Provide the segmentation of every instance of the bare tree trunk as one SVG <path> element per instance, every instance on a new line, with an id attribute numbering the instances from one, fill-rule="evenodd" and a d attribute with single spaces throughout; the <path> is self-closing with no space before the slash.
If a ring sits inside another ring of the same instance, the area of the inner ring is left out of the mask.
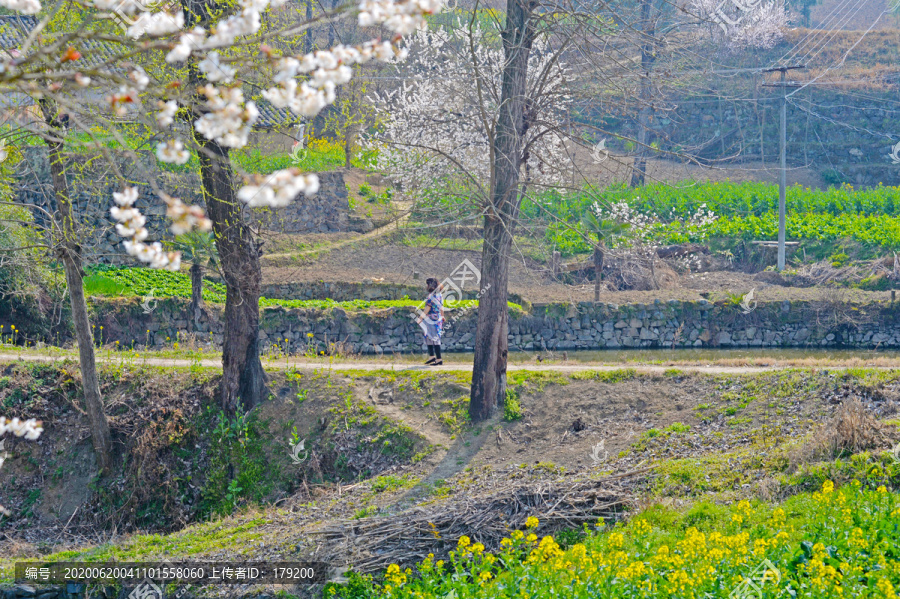
<path id="1" fill-rule="evenodd" d="M 263 401 L 267 395 L 266 376 L 261 364 L 258 345 L 259 327 L 259 304 L 261 280 L 260 248 L 244 220 L 242 206 L 236 196 L 233 169 L 230 162 L 228 148 L 207 139 L 193 129 L 194 118 L 190 118 L 192 133 L 198 145 L 202 187 L 208 215 L 213 223 L 213 230 L 226 290 L 223 349 L 223 376 L 220 388 L 220 402 L 225 413 L 236 414 L 239 408 L 248 411 Z M 182 0 L 188 27 L 199 25 L 207 26 L 221 7 L 219 0 Z M 189 76 L 193 84 L 201 82 L 202 77 L 196 64 L 189 64 Z M 196 117 L 201 111 L 194 108 Z"/>
<path id="2" fill-rule="evenodd" d="M 493 146 L 492 182 L 490 204 L 485 212 L 484 238 L 482 262 L 482 283 L 486 290 L 479 299 L 478 318 L 469 413 L 471 420 L 477 422 L 489 418 L 505 397 L 508 350 L 508 275 L 512 236 L 521 198 L 519 190 L 520 168 L 523 161 L 523 139 L 526 127 L 525 120 L 528 60 L 534 37 L 532 14 L 536 6 L 535 0 L 507 0 L 506 23 L 502 34 L 505 57 L 501 88 L 501 99 Z"/>
<path id="3" fill-rule="evenodd" d="M 314 29 L 310 27 L 304 32 L 303 47 L 304 54 L 309 54 L 312 49 L 312 37 Z M 312 5 L 312 0 L 306 0 L 306 21 L 311 23 L 313 14 Z"/>
<path id="4" fill-rule="evenodd" d="M 196 134 L 196 140 L 200 147 L 199 157 L 204 196 L 209 217 L 211 218 L 223 276 L 226 287 L 226 301 L 224 317 L 223 372 L 220 393 L 223 410 L 233 415 L 240 408 L 248 411 L 263 401 L 267 394 L 266 377 L 260 361 L 258 344 L 259 326 L 259 304 L 261 280 L 260 255 L 259 247 L 244 219 L 241 203 L 236 198 L 232 170 L 227 149 Z"/>
<path id="5" fill-rule="evenodd" d="M 198 263 L 193 263 L 190 269 L 191 287 L 192 288 L 191 295 L 190 313 L 194 324 L 194 332 L 199 331 L 199 324 L 204 304 L 202 297 L 203 277 L 203 267 Z"/>
<path id="6" fill-rule="evenodd" d="M 651 83 L 650 74 L 654 60 L 654 48 L 653 37 L 655 33 L 655 27 L 651 19 L 652 0 L 641 0 L 641 34 L 642 38 L 641 51 L 640 95 L 640 106 L 637 139 L 638 145 L 631 176 L 630 187 L 644 186 L 645 182 L 647 163 L 649 152 L 649 129 L 652 116 L 651 93 Z"/>
<path id="7" fill-rule="evenodd" d="M 69 192 L 64 160 L 62 139 L 65 131 L 58 117 L 58 106 L 53 100 L 43 99 L 39 101 L 46 124 L 50 127 L 49 135 L 56 139 L 47 139 L 50 168 L 57 205 L 58 222 L 61 238 L 57 252 L 63 264 L 69 293 L 78 350 L 83 389 L 92 442 L 101 474 L 109 471 L 111 459 L 111 437 L 107 419 L 104 413 L 96 365 L 91 327 L 84 293 L 81 249 L 78 243 L 74 212 Z"/>
<path id="8" fill-rule="evenodd" d="M 345 166 L 348 170 L 352 165 L 352 156 L 353 146 L 355 142 L 356 135 L 356 131 L 355 127 L 348 127 L 344 137 L 345 137 L 344 142 Z"/>
<path id="9" fill-rule="evenodd" d="M 334 22 L 328 23 L 328 31 L 327 44 L 326 48 L 331 48 L 334 46 L 336 34 L 335 26 Z M 339 0 L 331 0 L 330 7 L 331 11 L 337 7 Z"/>
<path id="10" fill-rule="evenodd" d="M 604 259 L 604 252 L 600 245 L 596 245 L 594 249 L 593 256 L 595 271 L 594 302 L 599 302 L 600 297 L 601 281 Z"/>

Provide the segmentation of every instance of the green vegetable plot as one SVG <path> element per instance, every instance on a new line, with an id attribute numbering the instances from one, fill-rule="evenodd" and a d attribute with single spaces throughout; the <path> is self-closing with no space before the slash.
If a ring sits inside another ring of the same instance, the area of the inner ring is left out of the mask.
<path id="1" fill-rule="evenodd" d="M 176 297 L 181 298 L 191 298 L 191 278 L 185 273 L 138 267 L 125 267 L 93 266 L 84 281 L 86 296 L 146 296 L 152 294 L 156 298 Z M 362 311 L 370 309 L 381 309 L 417 306 L 422 302 L 422 298 L 377 301 L 355 300 L 339 302 L 330 299 L 318 300 L 300 300 L 264 298 L 260 299 L 260 307 L 279 306 L 289 308 L 330 310 L 337 307 L 350 311 Z M 226 290 L 224 285 L 205 279 L 202 294 L 205 302 L 224 304 L 226 297 Z M 465 309 L 477 306 L 477 300 L 464 300 L 453 304 L 452 309 Z M 521 311 L 521 306 L 510 303 L 512 309 Z"/>

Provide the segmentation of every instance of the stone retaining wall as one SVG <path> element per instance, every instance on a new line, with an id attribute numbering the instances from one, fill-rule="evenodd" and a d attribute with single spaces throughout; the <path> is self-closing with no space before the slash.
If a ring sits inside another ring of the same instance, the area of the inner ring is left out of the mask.
<path id="1" fill-rule="evenodd" d="M 747 315 L 736 305 L 703 301 L 695 302 L 674 301 L 624 305 L 582 303 L 575 305 L 563 304 L 535 305 L 528 313 L 513 313 L 509 327 L 509 348 L 514 351 L 644 348 L 759 347 L 825 347 L 900 348 L 900 310 L 886 304 L 851 305 L 822 302 L 778 302 L 762 305 Z M 340 308 L 328 311 L 278 308 L 265 308 L 261 314 L 261 344 L 264 348 L 275 344 L 297 354 L 312 348 L 319 351 L 337 342 L 348 351 L 366 354 L 420 351 L 423 337 L 413 318 L 414 308 L 398 308 L 351 314 Z M 222 306 L 209 306 L 195 333 L 187 317 L 187 301 L 171 299 L 160 301 L 153 312 L 145 315 L 136 300 L 104 300 L 93 305 L 94 317 L 104 344 L 119 342 L 119 346 L 170 346 L 178 340 L 184 345 L 191 334 L 201 345 L 222 343 Z M 475 333 L 476 311 L 450 312 L 443 344 L 448 351 L 472 351 Z"/>
<path id="2" fill-rule="evenodd" d="M 70 191 L 81 235 L 80 241 L 88 262 L 135 263 L 125 255 L 121 237 L 116 234 L 109 212 L 113 204 L 112 193 L 120 190 L 121 184 L 107 161 L 101 159 L 89 160 L 87 155 L 69 154 L 67 158 Z M 342 172 L 319 172 L 320 190 L 314 197 L 308 198 L 301 196 L 286 207 L 275 210 L 265 209 L 247 210 L 247 218 L 275 231 L 294 233 L 316 233 L 355 230 L 350 220 L 348 193 Z M 154 154 L 140 151 L 136 160 L 120 156 L 117 166 L 123 177 L 140 190 L 136 205 L 147 218 L 148 241 L 170 241 L 174 238 L 168 229 L 171 223 L 165 216 L 166 207 L 153 190 L 152 181 L 158 189 L 191 204 L 203 204 L 200 173 L 186 170 L 175 172 L 160 168 Z M 52 213 L 57 209 L 46 148 L 38 146 L 24 147 L 24 157 L 15 187 L 18 201 L 33 208 L 36 223 L 45 227 L 49 224 L 45 211 Z"/>
<path id="3" fill-rule="evenodd" d="M 358 300 L 372 301 L 387 300 L 399 300 L 407 298 L 424 298 L 424 278 L 416 283 L 407 285 L 378 282 L 344 282 L 314 281 L 263 285 L 261 293 L 263 297 L 275 299 L 316 300 L 327 298 L 340 302 Z M 518 294 L 509 294 L 509 301 L 521 305 L 528 303 Z M 476 299 L 478 292 L 477 290 L 463 291 L 464 299 Z"/>

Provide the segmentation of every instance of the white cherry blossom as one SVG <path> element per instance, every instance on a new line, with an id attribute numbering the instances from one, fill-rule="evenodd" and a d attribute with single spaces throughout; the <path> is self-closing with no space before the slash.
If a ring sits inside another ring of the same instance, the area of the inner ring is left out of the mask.
<path id="1" fill-rule="evenodd" d="M 199 50 L 204 45 L 206 37 L 205 30 L 200 27 L 196 27 L 190 31 L 182 34 L 177 42 L 166 56 L 166 61 L 170 63 L 177 62 L 183 62 L 189 58 L 192 52 Z"/>
<path id="2" fill-rule="evenodd" d="M 7 433 L 11 433 L 17 437 L 24 438 L 27 440 L 37 440 L 43 431 L 42 423 L 34 419 L 22 420 L 15 418 L 8 420 L 4 417 L 0 417 L 0 438 Z"/>
<path id="3" fill-rule="evenodd" d="M 255 175 L 252 184 L 246 185 L 238 191 L 237 197 L 250 206 L 257 207 L 263 206 L 276 208 L 286 206 L 300 194 L 311 196 L 318 192 L 319 186 L 318 176 L 311 174 L 303 175 L 298 169 L 292 168 L 277 171 L 268 175 Z"/>
<path id="4" fill-rule="evenodd" d="M 175 139 L 164 142 L 157 143 L 156 152 L 157 157 L 161 162 L 172 163 L 181 165 L 188 162 L 190 158 L 190 153 L 186 150 L 182 141 Z"/>
<path id="5" fill-rule="evenodd" d="M 41 10 L 42 6 L 38 0 L 0 0 L 0 5 L 7 9 L 28 15 L 35 14 Z"/>
<path id="6" fill-rule="evenodd" d="M 198 132 L 208 139 L 213 140 L 227 147 L 237 148 L 246 146 L 252 126 L 260 116 L 258 110 L 252 101 L 242 105 L 244 100 L 241 88 L 220 88 L 210 85 L 206 85 L 200 90 L 207 98 L 207 106 L 208 112 L 195 122 L 195 126 Z"/>
<path id="7" fill-rule="evenodd" d="M 235 73 L 235 68 L 227 64 L 220 61 L 220 56 L 218 52 L 214 51 L 209 53 L 205 59 L 198 64 L 200 70 L 205 74 L 207 79 L 212 82 L 221 82 L 228 83 L 233 81 Z"/>
<path id="8" fill-rule="evenodd" d="M 148 12 L 141 13 L 133 23 L 127 30 L 127 34 L 133 39 L 137 39 L 143 36 L 147 36 L 156 37 L 171 34 L 180 31 L 184 26 L 184 15 L 181 10 L 173 14 L 165 12 L 152 13 Z"/>
<path id="9" fill-rule="evenodd" d="M 195 229 L 207 232 L 212 229 L 212 221 L 207 217 L 201 207 L 192 205 L 187 205 L 179 199 L 164 194 L 162 197 L 167 206 L 167 217 L 173 221 L 170 230 L 175 235 L 180 235 L 185 234 Z"/>
<path id="10" fill-rule="evenodd" d="M 161 109 L 156 115 L 156 120 L 160 127 L 169 127 L 173 122 L 178 109 L 178 104 L 173 99 L 165 102 L 159 101 L 157 106 Z"/>

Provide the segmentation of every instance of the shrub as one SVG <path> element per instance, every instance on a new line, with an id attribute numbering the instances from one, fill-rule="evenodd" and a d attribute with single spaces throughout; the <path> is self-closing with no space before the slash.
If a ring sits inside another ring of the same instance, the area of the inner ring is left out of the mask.
<path id="1" fill-rule="evenodd" d="M 521 408 L 519 402 L 519 395 L 517 390 L 507 386 L 504 404 L 504 420 L 510 422 L 518 420 L 522 418 Z"/>
<path id="2" fill-rule="evenodd" d="M 847 265 L 850 261 L 850 257 L 846 253 L 840 252 L 832 255 L 829 259 L 831 263 L 834 268 L 841 268 Z"/>

